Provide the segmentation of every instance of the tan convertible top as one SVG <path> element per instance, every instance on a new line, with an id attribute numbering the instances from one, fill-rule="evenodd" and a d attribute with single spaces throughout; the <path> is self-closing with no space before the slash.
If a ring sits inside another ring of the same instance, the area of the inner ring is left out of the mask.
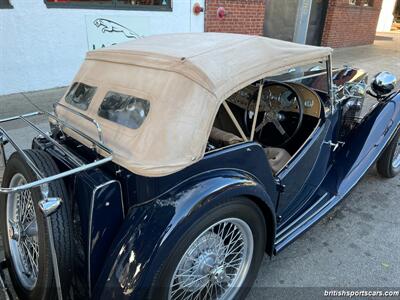
<path id="1" fill-rule="evenodd" d="M 220 105 L 228 96 L 255 81 L 264 77 L 275 75 L 290 68 L 326 59 L 332 52 L 331 48 L 309 46 L 256 36 L 220 33 L 189 33 L 152 36 L 90 52 L 74 80 L 98 87 L 87 111 L 82 112 L 97 120 L 103 128 L 105 144 L 113 150 L 115 162 L 135 173 L 146 176 L 164 176 L 178 171 L 203 158 L 208 137 L 216 114 Z M 131 129 L 102 118 L 97 114 L 99 106 L 109 90 L 146 99 L 151 103 L 149 113 L 142 126 L 137 129 Z M 96 138 L 95 131 L 90 123 L 58 107 L 57 112 L 61 117 L 84 130 L 88 134 Z M 63 98 L 60 102 L 72 108 Z"/>

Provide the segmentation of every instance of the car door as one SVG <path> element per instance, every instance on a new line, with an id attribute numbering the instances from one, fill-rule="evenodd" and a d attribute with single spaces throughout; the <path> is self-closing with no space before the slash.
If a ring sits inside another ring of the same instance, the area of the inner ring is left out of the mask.
<path id="1" fill-rule="evenodd" d="M 333 149 L 331 145 L 332 134 L 334 130 L 331 125 L 331 121 L 329 118 L 325 120 L 321 120 L 319 124 L 308 140 L 298 153 L 294 156 L 285 169 L 280 172 L 277 176 L 277 180 L 280 184 L 281 190 L 277 207 L 277 214 L 282 223 L 286 221 L 303 207 L 304 207 L 324 178 L 331 164 Z"/>

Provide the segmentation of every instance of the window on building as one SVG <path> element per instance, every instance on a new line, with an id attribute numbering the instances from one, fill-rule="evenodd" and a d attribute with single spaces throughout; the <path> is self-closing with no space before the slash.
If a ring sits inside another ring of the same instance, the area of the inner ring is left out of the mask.
<path id="1" fill-rule="evenodd" d="M 353 6 L 357 6 L 372 7 L 374 6 L 374 0 L 349 0 L 349 4 Z"/>
<path id="2" fill-rule="evenodd" d="M 171 4 L 172 0 L 44 0 L 47 6 L 47 7 L 60 8 L 94 8 L 125 9 L 148 10 L 171 10 Z"/>
<path id="3" fill-rule="evenodd" d="M 363 3 L 364 1 L 363 5 L 367 7 L 373 7 L 374 5 L 374 0 L 364 0 Z"/>
<path id="4" fill-rule="evenodd" d="M 13 8 L 13 6 L 11 5 L 9 0 L 0 0 L 0 9 L 5 8 Z"/>

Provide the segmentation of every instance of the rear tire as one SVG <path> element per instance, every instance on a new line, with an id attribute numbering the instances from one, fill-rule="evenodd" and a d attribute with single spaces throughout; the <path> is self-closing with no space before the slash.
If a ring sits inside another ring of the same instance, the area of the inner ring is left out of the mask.
<path id="1" fill-rule="evenodd" d="M 244 299 L 251 287 L 256 277 L 263 258 L 266 242 L 266 227 L 264 217 L 257 205 L 249 199 L 242 197 L 229 199 L 216 204 L 207 204 L 189 216 L 185 222 L 190 224 L 186 231 L 178 233 L 173 233 L 168 237 L 176 242 L 169 252 L 168 257 L 155 276 L 149 295 L 149 299 L 179 299 L 184 294 L 190 299 L 215 299 Z"/>
<path id="2" fill-rule="evenodd" d="M 400 128 L 397 132 L 392 140 L 383 152 L 379 158 L 377 162 L 377 168 L 378 172 L 382 177 L 387 178 L 392 178 L 400 173 Z"/>
<path id="3" fill-rule="evenodd" d="M 48 238 L 47 222 L 38 206 L 38 202 L 43 199 L 40 188 L 34 188 L 26 191 L 10 194 L 0 194 L 0 225 L 2 234 L 5 256 L 9 264 L 10 277 L 18 297 L 22 299 L 56 299 L 57 295 Z M 72 239 L 70 225 L 70 211 L 67 190 L 62 179 L 48 183 L 50 196 L 63 198 L 63 203 L 55 213 L 50 216 L 60 275 L 64 298 L 68 298 L 68 291 L 70 287 L 72 274 Z M 17 186 L 37 179 L 35 174 L 27 165 L 21 156 L 16 152 L 11 155 L 4 172 L 2 187 Z M 59 169 L 50 155 L 43 151 L 37 150 L 25 150 L 25 152 L 38 168 L 44 176 L 48 176 L 60 173 Z M 27 223 L 36 225 L 25 225 Z"/>

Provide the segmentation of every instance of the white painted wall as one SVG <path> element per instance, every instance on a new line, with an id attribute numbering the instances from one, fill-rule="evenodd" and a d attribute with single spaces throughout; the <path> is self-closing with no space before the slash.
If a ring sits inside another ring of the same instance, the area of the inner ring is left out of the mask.
<path id="1" fill-rule="evenodd" d="M 155 34 L 177 32 L 204 32 L 204 15 L 195 16 L 192 12 L 192 4 L 197 1 L 204 6 L 204 0 L 173 0 L 173 12 L 160 11 L 106 10 L 52 8 L 48 9 L 42 0 L 10 0 L 15 9 L 0 9 L 0 95 L 51 88 L 68 85 L 77 71 L 88 49 L 88 45 L 85 20 L 90 16 L 141 17 L 137 19 L 145 19 L 150 29 L 146 34 Z"/>
<path id="2" fill-rule="evenodd" d="M 394 17 L 393 14 L 396 3 L 396 0 L 383 0 L 382 6 L 377 26 L 377 32 L 390 32 Z"/>

